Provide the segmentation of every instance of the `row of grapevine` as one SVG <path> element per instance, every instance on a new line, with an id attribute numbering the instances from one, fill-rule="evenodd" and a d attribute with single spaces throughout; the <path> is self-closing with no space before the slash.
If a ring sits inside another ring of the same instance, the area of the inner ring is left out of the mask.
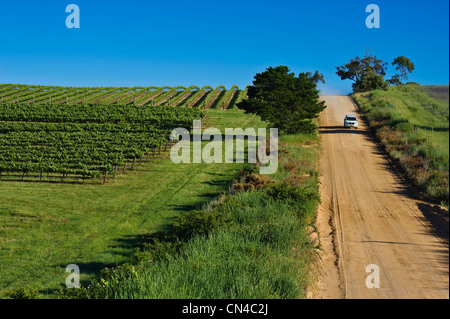
<path id="1" fill-rule="evenodd" d="M 205 86 L 201 88 L 197 86 L 191 86 L 187 88 L 181 86 L 173 87 L 92 87 L 71 87 L 49 86 L 40 86 L 5 84 L 0 84 L 0 103 L 25 103 L 48 104 L 94 104 L 98 103 L 105 104 L 124 104 L 151 105 L 155 106 L 159 105 L 184 106 L 198 108 L 228 108 L 232 107 L 234 102 L 242 98 L 238 98 L 235 94 L 245 94 L 245 91 L 240 91 L 238 87 L 234 85 L 228 90 L 222 85 L 215 88 L 215 89 L 210 86 Z"/>
<path id="2" fill-rule="evenodd" d="M 166 87 L 161 88 L 163 92 L 160 95 L 153 99 L 151 99 L 151 104 L 154 105 L 160 105 L 174 94 L 176 90 L 174 88 L 166 86 Z M 142 104 L 145 105 L 146 103 Z"/>
<path id="3" fill-rule="evenodd" d="M 38 174 L 40 181 L 43 175 L 62 174 L 61 180 L 69 176 L 85 179 L 115 174 L 118 168 L 126 167 L 128 163 L 139 161 L 147 155 L 154 154 L 169 140 L 169 135 L 173 128 L 178 127 L 191 128 L 193 119 L 201 119 L 204 115 L 199 109 L 155 106 L 88 104 L 71 105 L 59 104 L 3 103 L 0 107 L 0 180 L 4 179 L 6 174 L 20 174 L 22 178 L 33 173 Z"/>
<path id="4" fill-rule="evenodd" d="M 187 106 L 190 107 L 195 107 L 199 106 L 200 103 L 203 99 L 204 101 L 205 96 L 210 93 L 214 89 L 210 86 L 204 86 L 191 97 L 186 103 Z"/>
<path id="5" fill-rule="evenodd" d="M 157 88 L 153 90 L 147 91 L 149 90 L 144 89 L 139 96 L 139 97 L 134 99 L 134 104 L 142 106 L 143 105 L 152 104 L 156 98 L 165 93 L 164 88 L 165 87 L 160 87 L 162 88 Z M 125 104 L 132 103 L 131 99 Z"/>
<path id="6" fill-rule="evenodd" d="M 211 108 L 214 104 L 214 102 L 219 100 L 219 98 L 218 97 L 226 91 L 226 88 L 222 85 L 220 86 L 219 86 L 205 98 L 204 104 L 205 108 Z"/>
<path id="7" fill-rule="evenodd" d="M 200 88 L 197 86 L 190 86 L 184 91 L 183 92 L 178 98 L 174 100 L 172 105 L 174 106 L 178 106 L 182 105 L 188 101 L 190 97 L 194 95 Z"/>

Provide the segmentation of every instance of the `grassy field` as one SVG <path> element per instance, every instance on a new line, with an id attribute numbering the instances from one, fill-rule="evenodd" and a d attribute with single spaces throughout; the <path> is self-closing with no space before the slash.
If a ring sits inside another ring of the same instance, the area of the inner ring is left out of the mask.
<path id="1" fill-rule="evenodd" d="M 144 243 L 132 262 L 110 269 L 104 269 L 99 276 L 88 285 L 80 289 L 67 289 L 63 291 L 62 298 L 104 298 L 133 299 L 157 298 L 172 299 L 184 298 L 217 299 L 280 299 L 306 298 L 308 289 L 314 284 L 315 274 L 314 266 L 319 257 L 316 253 L 321 244 L 311 236 L 314 231 L 315 214 L 319 200 L 318 185 L 318 176 L 315 165 L 319 148 L 317 134 L 297 134 L 280 137 L 280 164 L 277 173 L 267 176 L 259 175 L 253 165 L 246 165 L 234 181 L 229 193 L 211 202 L 203 209 L 184 213 L 181 217 L 174 219 L 165 232 L 146 234 Z"/>
<path id="2" fill-rule="evenodd" d="M 164 229 L 173 217 L 201 206 L 228 189 L 230 181 L 235 177 L 242 165 L 238 164 L 173 164 L 166 153 L 143 164 L 133 171 L 118 174 L 115 180 L 105 185 L 80 185 L 40 183 L 0 182 L 0 290 L 24 287 L 38 288 L 44 296 L 65 285 L 65 266 L 74 263 L 80 267 L 82 281 L 88 281 L 104 267 L 110 267 L 128 261 L 142 234 Z M 220 128 L 231 127 L 265 127 L 259 118 L 234 110 L 224 111 L 210 110 L 203 125 Z"/>
<path id="3" fill-rule="evenodd" d="M 352 95 L 373 128 L 376 132 L 379 139 L 386 148 L 391 157 L 401 165 L 416 184 L 423 188 L 425 192 L 431 199 L 448 201 L 449 144 L 449 86 L 421 86 L 417 84 L 409 84 L 391 87 L 386 91 L 375 91 L 364 93 L 357 93 Z"/>

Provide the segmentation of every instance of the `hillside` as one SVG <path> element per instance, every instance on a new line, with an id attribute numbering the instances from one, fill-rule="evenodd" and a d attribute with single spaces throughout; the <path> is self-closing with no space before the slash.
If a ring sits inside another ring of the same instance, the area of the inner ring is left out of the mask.
<path id="1" fill-rule="evenodd" d="M 116 104 L 134 104 L 139 106 L 148 105 L 152 105 L 185 106 L 197 108 L 219 108 L 226 109 L 234 107 L 246 94 L 246 87 L 243 91 L 235 85 L 228 89 L 221 85 L 214 89 L 210 86 L 205 86 L 201 88 L 197 86 L 193 86 L 185 87 L 181 86 L 171 87 L 167 86 L 161 87 L 149 86 L 151 87 L 69 87 L 14 84 L 0 84 L 0 103 L 12 103 L 65 104 L 100 103 L 105 105 Z"/>
<path id="2" fill-rule="evenodd" d="M 392 158 L 403 168 L 409 178 L 424 191 L 425 195 L 431 199 L 448 203 L 449 185 L 448 181 L 449 175 L 449 113 L 448 86 L 421 86 L 417 84 L 409 84 L 391 87 L 386 91 L 375 91 L 351 95 L 359 105 L 362 112 L 370 123 L 371 128 L 375 131 L 378 138 Z"/>

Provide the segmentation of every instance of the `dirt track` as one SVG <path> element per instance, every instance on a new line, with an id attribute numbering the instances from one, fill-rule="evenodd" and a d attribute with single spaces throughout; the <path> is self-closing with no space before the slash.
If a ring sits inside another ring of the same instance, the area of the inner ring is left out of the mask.
<path id="1" fill-rule="evenodd" d="M 438 206 L 416 199 L 413 194 L 397 175 L 389 161 L 377 144 L 364 121 L 359 117 L 359 130 L 343 128 L 343 120 L 346 114 L 358 114 L 357 109 L 350 97 L 342 96 L 324 96 L 328 108 L 321 115 L 321 141 L 323 147 L 320 166 L 322 203 L 318 215 L 318 226 L 323 248 L 322 274 L 315 298 L 346 298 L 350 299 L 371 298 L 407 299 L 414 298 L 449 298 L 448 217 L 442 220 Z M 366 273 L 366 267 L 373 264 L 379 267 L 380 288 L 370 288 L 366 287 L 366 277 L 374 274 L 372 269 Z"/>

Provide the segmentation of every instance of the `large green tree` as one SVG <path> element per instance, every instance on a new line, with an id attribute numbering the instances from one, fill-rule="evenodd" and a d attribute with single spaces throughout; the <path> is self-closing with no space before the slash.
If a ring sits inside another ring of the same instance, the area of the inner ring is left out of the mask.
<path id="1" fill-rule="evenodd" d="M 387 63 L 368 53 L 367 52 L 363 58 L 357 57 L 352 59 L 347 63 L 343 65 L 336 67 L 337 71 L 336 73 L 343 81 L 348 79 L 353 81 L 353 88 L 360 91 L 360 87 L 366 87 L 368 77 L 373 80 L 375 77 L 377 81 L 368 81 L 374 83 L 383 83 L 379 81 L 380 77 L 384 82 L 384 77 L 386 74 Z M 378 87 L 372 87 L 368 89 L 378 89 Z M 366 83 L 362 84 L 363 79 Z M 378 76 L 376 77 L 374 75 L 374 74 Z"/>
<path id="2" fill-rule="evenodd" d="M 353 84 L 353 90 L 355 93 L 358 92 L 364 92 L 378 89 L 381 90 L 387 90 L 388 86 L 388 82 L 384 80 L 383 76 L 380 75 L 375 73 L 375 72 L 371 70 L 362 76 L 360 81 L 356 83 Z"/>
<path id="3" fill-rule="evenodd" d="M 259 114 L 263 120 L 268 122 L 272 126 L 278 128 L 281 133 L 313 132 L 316 127 L 312 122 L 325 107 L 325 102 L 319 100 L 319 91 L 317 87 L 318 82 L 324 82 L 323 75 L 317 71 L 313 74 L 309 72 L 305 73 L 299 73 L 297 77 L 287 66 L 268 67 L 263 73 L 257 73 L 254 77 L 253 85 L 248 88 L 248 98 L 238 103 L 238 107 L 249 113 Z"/>

